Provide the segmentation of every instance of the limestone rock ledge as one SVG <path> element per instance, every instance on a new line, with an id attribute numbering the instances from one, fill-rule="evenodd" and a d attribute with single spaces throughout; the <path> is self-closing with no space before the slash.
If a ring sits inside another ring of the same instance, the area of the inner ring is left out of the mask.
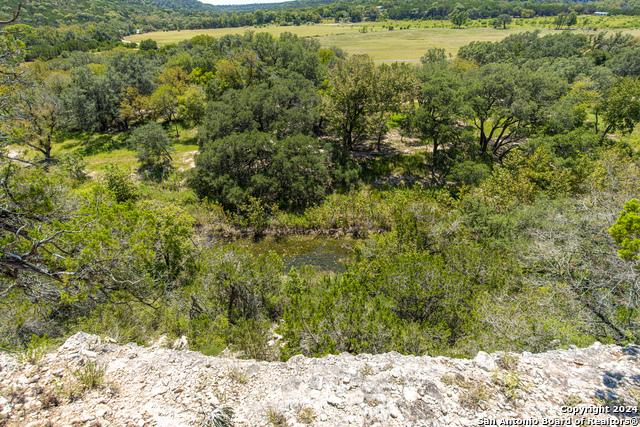
<path id="1" fill-rule="evenodd" d="M 118 345 L 104 341 L 97 336 L 79 332 L 71 337 L 58 350 L 43 357 L 37 365 L 22 363 L 0 353 L 0 426 L 175 426 L 210 425 L 216 408 L 233 408 L 233 426 L 263 426 L 272 425 L 305 426 L 475 426 L 519 420 L 514 425 L 573 425 L 582 418 L 586 426 L 602 420 L 605 425 L 636 425 L 640 416 L 635 408 L 640 398 L 640 347 L 593 344 L 590 348 L 551 351 L 543 354 L 488 354 L 481 352 L 473 360 L 405 356 L 395 353 L 353 356 L 348 354 L 332 355 L 317 359 L 295 356 L 287 362 L 262 362 L 205 356 L 197 352 L 172 350 L 156 346 Z M 77 376 L 96 364 L 105 369 L 102 385 L 83 390 Z M 621 413 L 613 413 L 621 405 L 630 406 Z M 578 414 L 572 416 L 564 406 Z"/>

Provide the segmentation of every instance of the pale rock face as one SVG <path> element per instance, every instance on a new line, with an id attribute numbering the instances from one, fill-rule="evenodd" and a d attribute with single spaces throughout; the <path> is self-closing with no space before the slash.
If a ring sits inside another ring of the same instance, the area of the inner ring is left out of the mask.
<path id="1" fill-rule="evenodd" d="M 147 348 L 134 344 L 118 345 L 93 335 L 77 333 L 55 352 L 46 355 L 38 366 L 23 364 L 0 352 L 0 425 L 44 427 L 50 421 L 53 425 L 120 426 L 187 426 L 210 425 L 214 416 L 223 416 L 226 407 L 233 410 L 232 420 L 235 426 L 268 426 L 267 410 L 280 414 L 290 426 L 342 427 L 346 425 L 369 426 L 438 427 L 487 425 L 491 420 L 526 419 L 565 420 L 571 416 L 563 406 L 578 408 L 607 401 L 631 406 L 638 405 L 640 369 L 640 347 L 595 344 L 585 349 L 574 348 L 538 354 L 509 355 L 518 362 L 509 370 L 501 368 L 500 354 L 479 353 L 473 360 L 406 356 L 395 353 L 353 356 L 345 353 L 317 359 L 295 356 L 286 363 L 272 363 L 206 356 L 186 350 L 165 349 L 157 343 Z M 98 388 L 87 390 L 71 402 L 67 393 L 78 383 L 74 373 L 91 362 L 105 367 L 103 382 Z M 577 415 L 573 418 L 597 419 L 606 423 L 611 414 Z M 638 412 L 619 415 L 622 420 L 638 419 Z M 181 348 L 189 344 L 179 339 Z"/>
<path id="2" fill-rule="evenodd" d="M 483 351 L 479 351 L 477 355 L 473 360 L 474 365 L 479 368 L 483 369 L 489 372 L 497 371 L 498 367 L 496 363 L 490 355 Z"/>
<path id="3" fill-rule="evenodd" d="M 172 348 L 176 350 L 184 350 L 188 348 L 188 340 L 186 336 L 182 336 L 182 337 L 174 341 L 173 345 L 172 343 Z"/>

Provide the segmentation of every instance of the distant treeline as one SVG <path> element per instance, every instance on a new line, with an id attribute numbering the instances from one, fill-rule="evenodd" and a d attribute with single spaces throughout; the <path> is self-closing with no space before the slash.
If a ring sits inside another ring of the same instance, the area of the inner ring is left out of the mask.
<path id="1" fill-rule="evenodd" d="M 328 19 L 338 22 L 373 22 L 382 19 L 406 20 L 427 19 L 446 20 L 456 13 L 465 12 L 469 19 L 489 19 L 506 15 L 517 18 L 547 17 L 574 12 L 578 14 L 592 14 L 598 11 L 604 11 L 614 15 L 640 15 L 640 8 L 627 5 L 622 6 L 608 2 L 579 3 L 567 2 L 553 2 L 545 3 L 471 0 L 462 2 L 450 1 L 443 2 L 410 0 L 394 2 L 362 0 L 348 3 L 344 2 L 302 1 L 277 4 L 238 6 L 219 8 L 192 0 L 156 0 L 150 4 L 139 1 L 125 2 L 114 0 L 104 0 L 93 2 L 81 0 L 76 2 L 67 1 L 53 2 L 44 1 L 26 4 L 18 22 L 25 25 L 17 29 L 23 32 L 23 40 L 30 49 L 28 60 L 37 58 L 50 59 L 65 51 L 80 51 L 111 48 L 125 36 L 137 33 L 191 29 L 205 29 L 256 26 L 275 23 L 281 25 L 301 25 L 321 22 Z M 0 8 L 0 17 L 9 16 L 18 4 L 8 4 Z"/>

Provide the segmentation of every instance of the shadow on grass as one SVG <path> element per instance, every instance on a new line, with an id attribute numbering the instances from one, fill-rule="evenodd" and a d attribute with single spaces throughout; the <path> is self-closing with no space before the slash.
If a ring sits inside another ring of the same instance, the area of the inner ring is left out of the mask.
<path id="1" fill-rule="evenodd" d="M 363 175 L 370 178 L 395 174 L 403 175 L 408 174 L 417 175 L 421 175 L 425 173 L 426 169 L 425 157 L 421 154 L 408 155 L 404 154 L 394 154 L 396 155 L 386 157 L 372 158 L 366 160 L 362 163 Z"/>
<path id="2" fill-rule="evenodd" d="M 82 145 L 82 141 L 90 136 L 91 134 L 87 132 L 79 131 L 68 131 L 62 130 L 55 134 L 55 140 L 54 140 L 56 144 L 63 144 L 59 147 L 66 150 L 71 150 L 78 147 Z"/>
<path id="3" fill-rule="evenodd" d="M 183 140 L 178 140 L 174 142 L 174 144 L 179 145 L 186 146 L 195 145 L 199 145 L 197 136 L 196 136 Z"/>
<path id="4" fill-rule="evenodd" d="M 80 141 L 78 152 L 83 156 L 91 156 L 115 150 L 130 148 L 129 147 L 128 139 L 129 133 L 124 133 L 120 134 L 102 134 L 95 136 L 88 135 Z"/>

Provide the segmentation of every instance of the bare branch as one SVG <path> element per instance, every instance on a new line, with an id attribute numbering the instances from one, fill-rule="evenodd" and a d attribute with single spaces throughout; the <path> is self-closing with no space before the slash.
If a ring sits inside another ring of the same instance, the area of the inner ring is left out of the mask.
<path id="1" fill-rule="evenodd" d="M 21 1 L 18 6 L 17 10 L 13 12 L 13 18 L 7 21 L 0 21 L 0 25 L 6 25 L 10 24 L 14 22 L 18 19 L 19 16 L 23 5 L 22 1 Z"/>

